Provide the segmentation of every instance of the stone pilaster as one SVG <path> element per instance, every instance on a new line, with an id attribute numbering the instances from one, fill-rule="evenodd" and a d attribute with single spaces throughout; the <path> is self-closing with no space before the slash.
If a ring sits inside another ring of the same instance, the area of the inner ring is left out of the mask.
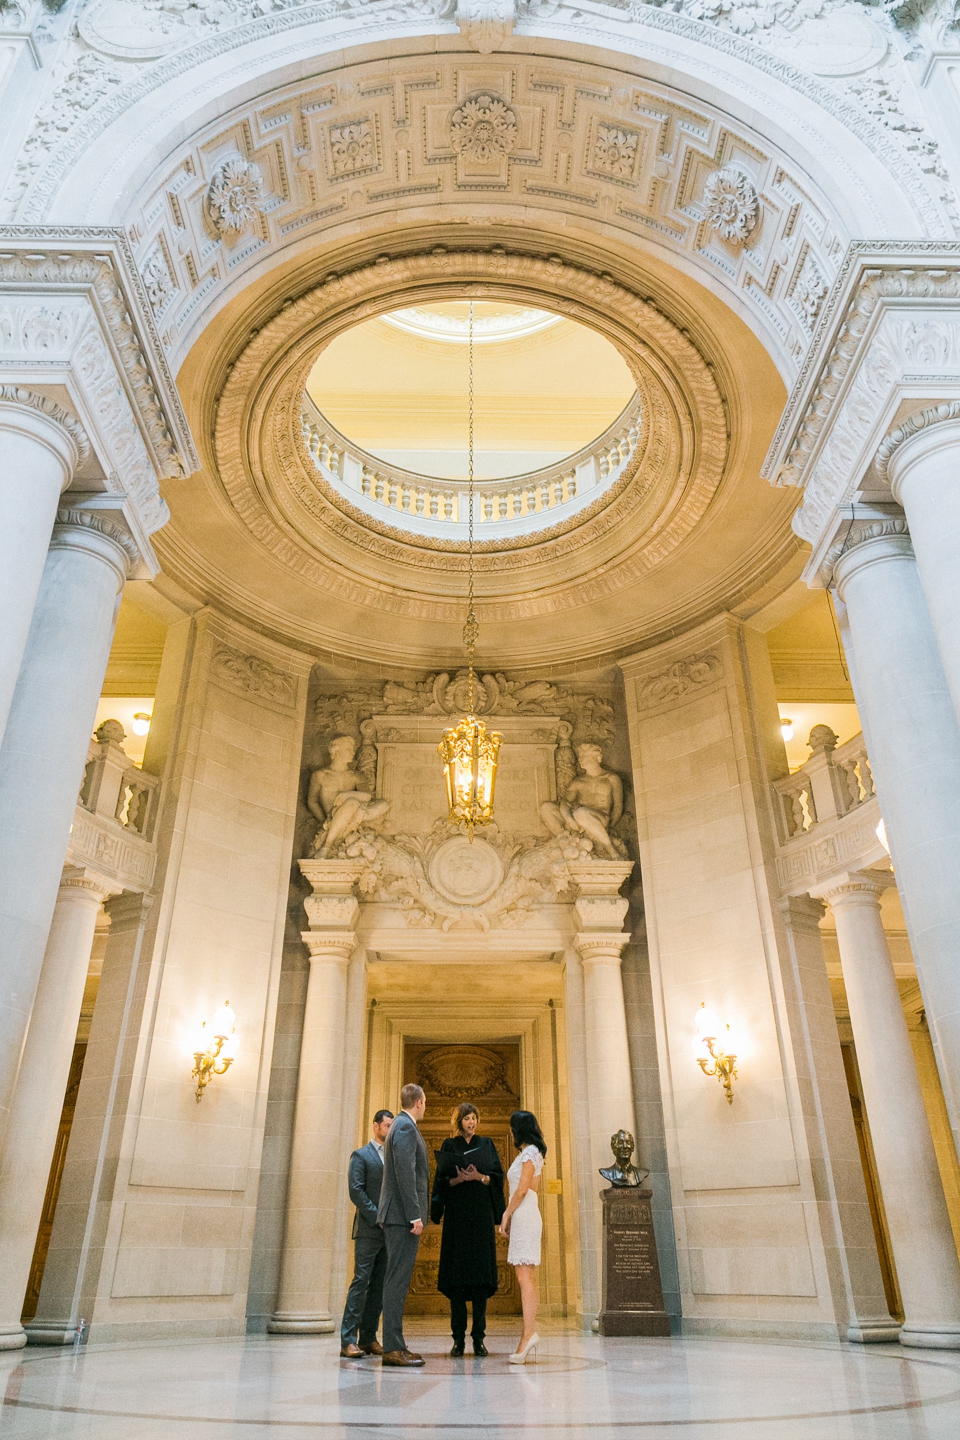
<path id="1" fill-rule="evenodd" d="M 337 1232 L 338 1195 L 344 1181 L 340 1153 L 344 1047 L 347 1012 L 347 970 L 355 947 L 360 908 L 355 891 L 363 863 L 349 860 L 301 860 L 300 869 L 313 888 L 304 903 L 310 928 L 301 935 L 311 957 L 299 1065 L 280 1291 L 276 1310 L 267 1327 L 274 1334 L 330 1333 L 336 1327 L 331 1312 L 331 1288 Z"/>

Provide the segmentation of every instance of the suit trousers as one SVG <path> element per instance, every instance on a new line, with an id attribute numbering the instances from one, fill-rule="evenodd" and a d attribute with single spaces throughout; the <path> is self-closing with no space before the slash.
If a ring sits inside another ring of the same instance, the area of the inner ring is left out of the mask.
<path id="1" fill-rule="evenodd" d="M 464 1293 L 450 1299 L 451 1319 L 451 1332 L 456 1343 L 464 1344 L 467 1326 L 467 1300 L 472 1303 L 472 1321 L 471 1332 L 473 1340 L 478 1343 L 485 1338 L 487 1297 L 486 1293 L 476 1292 Z"/>
<path id="2" fill-rule="evenodd" d="M 383 1292 L 383 1350 L 387 1353 L 406 1349 L 403 1333 L 403 1313 L 419 1247 L 419 1237 L 412 1233 L 409 1225 L 385 1223 L 382 1228 L 385 1237 L 387 1258 Z"/>
<path id="3" fill-rule="evenodd" d="M 341 1342 L 343 1346 L 353 1343 L 366 1346 L 376 1339 L 382 1306 L 383 1289 L 387 1258 L 384 1234 L 380 1226 L 369 1226 L 360 1221 L 360 1230 L 354 1241 L 355 1255 L 354 1275 L 347 1294 L 341 1325 Z"/>

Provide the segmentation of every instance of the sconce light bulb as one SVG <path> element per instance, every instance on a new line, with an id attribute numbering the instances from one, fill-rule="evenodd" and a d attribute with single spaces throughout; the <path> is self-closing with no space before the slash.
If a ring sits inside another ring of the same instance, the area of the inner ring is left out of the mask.
<path id="1" fill-rule="evenodd" d="M 145 712 L 138 712 L 134 714 L 131 726 L 133 733 L 140 736 L 144 736 L 148 734 L 152 718 L 152 715 Z"/>
<path id="2" fill-rule="evenodd" d="M 225 1002 L 215 1015 L 211 1025 L 212 1032 L 215 1037 L 221 1039 L 225 1042 L 234 1034 L 236 1026 L 235 1024 L 236 1018 L 234 1013 L 229 1006 L 229 1002 Z"/>
<path id="3" fill-rule="evenodd" d="M 789 742 L 793 738 L 794 732 L 794 725 L 792 719 L 787 718 L 783 718 L 780 725 L 782 737 L 785 742 Z"/>
<path id="4" fill-rule="evenodd" d="M 699 1036 L 703 1039 L 716 1037 L 720 1029 L 719 1023 L 713 1013 L 706 1008 L 704 1002 L 696 1013 L 695 1022 Z"/>

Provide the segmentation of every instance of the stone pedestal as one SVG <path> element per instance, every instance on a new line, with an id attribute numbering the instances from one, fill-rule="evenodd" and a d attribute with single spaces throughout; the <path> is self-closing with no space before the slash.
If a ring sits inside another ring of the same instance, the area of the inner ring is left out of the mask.
<path id="1" fill-rule="evenodd" d="M 600 1192 L 603 1208 L 603 1277 L 602 1308 L 599 1318 L 599 1333 L 609 1336 L 670 1336 L 670 1318 L 665 1314 L 651 1204 L 652 1191 L 644 1188 L 611 1188 Z"/>

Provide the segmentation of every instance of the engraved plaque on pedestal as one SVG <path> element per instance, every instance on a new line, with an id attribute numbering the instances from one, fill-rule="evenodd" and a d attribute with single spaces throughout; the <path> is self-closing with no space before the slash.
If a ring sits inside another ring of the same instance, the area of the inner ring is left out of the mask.
<path id="1" fill-rule="evenodd" d="M 602 1191 L 604 1255 L 602 1308 L 599 1320 L 599 1333 L 612 1336 L 670 1336 L 670 1324 L 664 1308 L 651 1205 L 651 1191 L 638 1187 L 613 1187 Z"/>

